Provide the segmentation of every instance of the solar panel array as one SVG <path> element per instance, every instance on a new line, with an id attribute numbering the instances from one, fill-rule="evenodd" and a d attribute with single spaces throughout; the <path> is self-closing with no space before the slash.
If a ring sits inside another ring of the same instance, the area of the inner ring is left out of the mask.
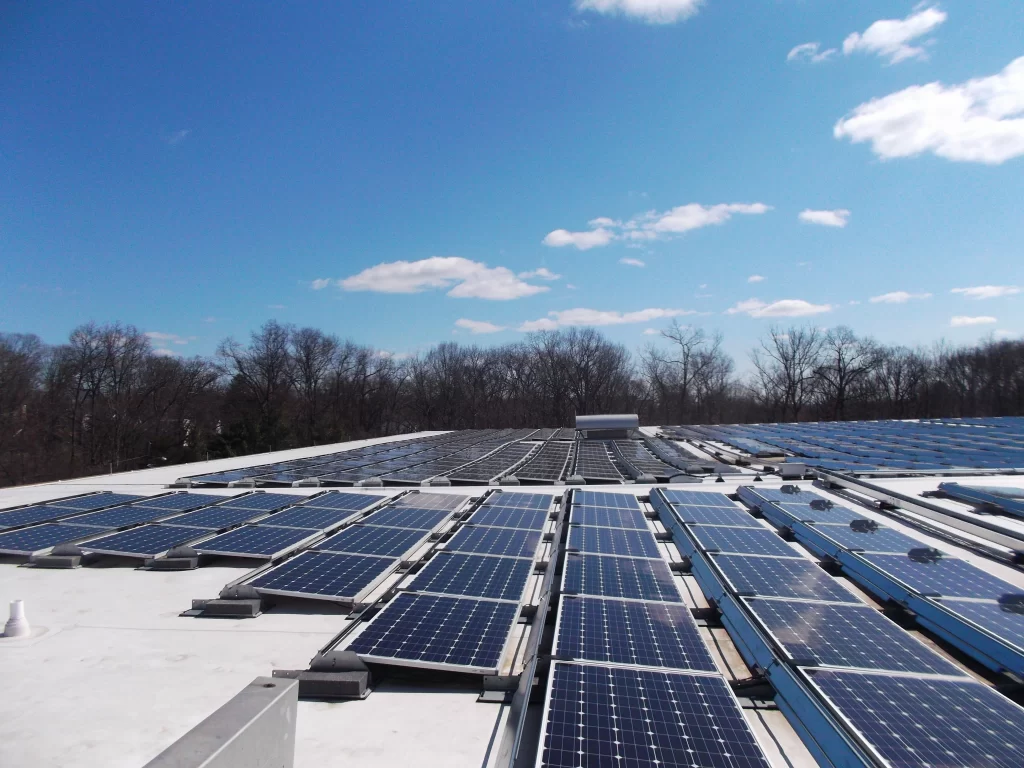
<path id="1" fill-rule="evenodd" d="M 981 507 L 986 511 L 995 511 L 1018 518 L 1024 518 L 1024 489 L 1008 487 L 992 486 L 967 486 L 952 482 L 939 483 L 938 490 L 947 497 L 959 501 Z"/>
<path id="2" fill-rule="evenodd" d="M 574 442 L 548 441 L 520 467 L 515 470 L 514 474 L 520 481 L 535 483 L 555 483 L 564 479 L 574 451 Z"/>
<path id="3" fill-rule="evenodd" d="M 627 479 L 628 475 L 618 459 L 610 453 L 611 441 L 579 441 L 576 445 L 575 464 L 573 474 L 582 478 L 587 481 L 614 483 L 621 483 Z"/>
<path id="4" fill-rule="evenodd" d="M 513 473 L 516 468 L 539 449 L 539 444 L 518 442 L 509 444 L 486 457 L 475 462 L 465 465 L 447 475 L 452 482 L 468 484 L 487 484 L 500 478 Z"/>

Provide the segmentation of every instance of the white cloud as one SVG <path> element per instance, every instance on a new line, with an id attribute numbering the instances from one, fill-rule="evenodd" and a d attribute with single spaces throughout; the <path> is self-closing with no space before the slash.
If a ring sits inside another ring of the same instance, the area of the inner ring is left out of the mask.
<path id="1" fill-rule="evenodd" d="M 851 306 L 855 306 L 860 304 L 862 303 L 858 300 L 851 300 L 847 303 Z"/>
<path id="2" fill-rule="evenodd" d="M 980 286 L 952 289 L 951 293 L 964 295 L 967 299 L 981 300 L 1013 295 L 1020 293 L 1021 289 L 1016 286 L 997 286 L 987 285 L 985 286 Z"/>
<path id="3" fill-rule="evenodd" d="M 522 279 L 530 279 L 534 278 L 552 281 L 558 280 L 563 276 L 553 273 L 545 267 L 541 267 L 534 270 L 519 273 L 518 277 Z"/>
<path id="4" fill-rule="evenodd" d="M 950 327 L 961 327 L 988 324 L 993 324 L 997 322 L 996 317 L 986 316 L 953 316 L 950 321 Z"/>
<path id="5" fill-rule="evenodd" d="M 819 42 L 810 42 L 798 45 L 791 49 L 787 55 L 786 60 L 788 62 L 799 60 L 809 61 L 813 63 L 820 63 L 827 60 L 837 53 L 837 49 L 831 48 L 821 51 Z"/>
<path id="6" fill-rule="evenodd" d="M 577 286 L 573 284 L 569 284 L 567 283 L 565 287 L 570 290 L 577 290 Z"/>
<path id="7" fill-rule="evenodd" d="M 870 303 L 903 304 L 911 300 L 918 300 L 931 298 L 932 293 L 911 293 L 904 291 L 895 291 L 872 297 L 869 300 Z"/>
<path id="8" fill-rule="evenodd" d="M 1017 333 L 1007 329 L 999 329 L 994 332 L 995 337 L 1002 339 L 1010 338 L 1014 338 L 1021 335 Z"/>
<path id="9" fill-rule="evenodd" d="M 653 320 L 697 314 L 695 310 L 650 308 L 632 312 L 606 311 L 583 308 L 565 310 L 548 312 L 548 317 L 522 323 L 518 329 L 522 331 L 553 330 L 565 326 L 606 326 L 649 322 Z"/>
<path id="10" fill-rule="evenodd" d="M 190 135 L 191 131 L 190 129 L 182 129 L 169 134 L 165 139 L 167 144 L 171 146 L 175 146 L 185 140 Z"/>
<path id="11" fill-rule="evenodd" d="M 747 283 L 758 283 L 764 281 L 766 278 L 763 276 L 754 274 L 747 278 Z"/>
<path id="12" fill-rule="evenodd" d="M 695 203 L 678 206 L 664 212 L 650 211 L 632 218 L 625 222 L 616 221 L 606 217 L 600 217 L 589 222 L 593 229 L 583 232 L 571 232 L 564 229 L 559 229 L 549 233 L 542 242 L 551 247 L 575 246 L 579 251 L 607 245 L 616 240 L 631 242 L 644 242 L 666 238 L 704 227 L 723 224 L 737 214 L 748 215 L 759 215 L 770 211 L 771 207 L 762 202 L 706 205 Z"/>
<path id="13" fill-rule="evenodd" d="M 371 291 L 385 293 L 416 293 L 431 289 L 449 289 L 447 295 L 458 298 L 477 298 L 493 300 L 508 300 L 533 295 L 551 290 L 546 286 L 539 286 L 526 283 L 505 267 L 489 267 L 485 264 L 460 257 L 432 257 L 417 261 L 399 261 L 379 264 L 364 270 L 358 274 L 339 281 L 340 287 L 347 291 Z"/>
<path id="14" fill-rule="evenodd" d="M 170 333 L 151 331 L 144 334 L 152 341 L 154 345 L 162 347 L 170 343 L 177 345 L 187 345 L 191 340 L 195 340 L 195 337 L 182 337 L 178 335 Z"/>
<path id="15" fill-rule="evenodd" d="M 815 224 L 823 226 L 843 228 L 848 222 L 850 215 L 850 211 L 846 209 L 820 210 L 805 209 L 798 214 L 798 218 L 803 222 Z"/>
<path id="16" fill-rule="evenodd" d="M 152 351 L 153 355 L 161 357 L 177 357 L 182 355 L 180 351 L 168 348 L 154 348 Z"/>
<path id="17" fill-rule="evenodd" d="M 905 19 L 887 19 L 874 22 L 862 33 L 852 33 L 843 42 L 843 52 L 847 55 L 856 52 L 868 53 L 888 58 L 891 65 L 912 58 L 926 58 L 926 52 L 923 47 L 910 45 L 910 43 L 930 33 L 946 21 L 948 14 L 934 7 L 919 8 Z"/>
<path id="18" fill-rule="evenodd" d="M 936 82 L 907 88 L 860 105 L 833 126 L 836 139 L 849 139 L 854 143 L 870 142 L 874 153 L 884 159 L 915 156 L 928 151 L 952 161 L 998 164 L 1024 154 L 1024 56 L 1014 60 L 1001 73 L 949 86 Z"/>
<path id="19" fill-rule="evenodd" d="M 592 11 L 606 15 L 621 15 L 643 21 L 650 24 L 669 24 L 684 20 L 695 14 L 703 4 L 703 0 L 576 0 L 575 7 L 581 11 Z"/>
<path id="20" fill-rule="evenodd" d="M 499 326 L 489 322 L 460 318 L 455 323 L 456 327 L 466 330 L 474 334 L 486 334 L 498 332 L 505 330 L 505 326 Z"/>
<path id="21" fill-rule="evenodd" d="M 648 328 L 643 331 L 643 335 L 658 335 L 662 332 L 654 328 Z"/>
<path id="22" fill-rule="evenodd" d="M 281 310 L 286 309 L 286 305 L 280 304 L 272 304 L 268 305 L 268 309 Z"/>
<path id="23" fill-rule="evenodd" d="M 329 286 L 332 282 L 332 280 L 328 278 L 319 278 L 312 280 L 311 285 L 312 289 L 318 291 L 323 289 Z"/>
<path id="24" fill-rule="evenodd" d="M 755 298 L 740 302 L 736 305 L 726 310 L 726 314 L 746 314 L 755 318 L 778 317 L 797 317 L 810 316 L 828 312 L 832 310 L 832 305 L 824 304 L 820 305 L 797 299 L 786 299 L 768 303 Z"/>
<path id="25" fill-rule="evenodd" d="M 645 262 L 639 259 L 633 258 L 623 258 L 619 260 L 619 263 L 624 265 L 637 267 L 641 267 L 641 268 L 646 266 Z"/>

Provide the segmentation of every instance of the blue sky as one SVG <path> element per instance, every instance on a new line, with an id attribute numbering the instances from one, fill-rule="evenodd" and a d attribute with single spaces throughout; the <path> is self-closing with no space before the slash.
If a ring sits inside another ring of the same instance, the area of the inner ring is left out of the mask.
<path id="1" fill-rule="evenodd" d="M 648 343 L 673 318 L 720 330 L 739 359 L 772 323 L 843 324 L 890 343 L 963 342 L 1024 333 L 1024 61 L 1024 4 L 1014 1 L 928 3 L 808 0 L 743 3 L 734 0 L 556 0 L 489 3 L 452 1 L 370 4 L 108 3 L 5 6 L 0 67 L 0 332 L 34 332 L 55 343 L 84 320 L 132 322 L 172 354 L 210 353 L 224 336 L 242 337 L 267 319 L 316 327 L 399 354 L 448 340 L 488 344 L 520 339 L 526 330 L 592 324 L 632 348 Z"/>

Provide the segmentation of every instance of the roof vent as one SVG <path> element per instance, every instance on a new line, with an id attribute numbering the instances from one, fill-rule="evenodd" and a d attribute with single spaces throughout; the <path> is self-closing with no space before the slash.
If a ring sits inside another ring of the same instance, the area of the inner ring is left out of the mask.
<path id="1" fill-rule="evenodd" d="M 576 430 L 583 432 L 584 439 L 624 439 L 630 437 L 630 431 L 639 429 L 639 417 L 635 414 L 609 414 L 605 415 L 576 415 Z"/>

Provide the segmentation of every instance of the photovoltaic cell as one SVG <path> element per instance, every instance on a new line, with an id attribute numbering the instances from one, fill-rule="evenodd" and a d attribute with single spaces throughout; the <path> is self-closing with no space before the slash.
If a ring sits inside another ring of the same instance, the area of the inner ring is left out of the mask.
<path id="1" fill-rule="evenodd" d="M 583 506 L 604 507 L 627 510 L 642 510 L 634 494 L 602 492 L 586 490 L 574 490 L 573 495 L 573 504 Z"/>
<path id="2" fill-rule="evenodd" d="M 391 502 L 391 506 L 398 507 L 412 507 L 420 509 L 451 510 L 457 509 L 466 501 L 467 497 L 459 495 L 441 494 L 417 492 L 402 496 Z"/>
<path id="3" fill-rule="evenodd" d="M 456 553 L 448 554 L 443 552 L 437 554 L 419 573 L 408 587 L 409 591 L 435 593 L 513 601 L 519 602 L 529 579 L 533 563 L 529 559 L 494 557 Z"/>
<path id="4" fill-rule="evenodd" d="M 146 507 L 130 506 L 120 506 L 79 516 L 74 519 L 75 524 L 92 525 L 108 528 L 118 528 L 151 521 L 170 516 L 174 511 L 163 509 L 154 509 Z"/>
<path id="5" fill-rule="evenodd" d="M 363 525 L 356 525 L 349 527 L 317 544 L 314 548 L 319 551 L 326 551 L 343 553 L 368 554 L 391 557 L 400 557 L 411 550 L 427 536 L 427 532 L 419 529 L 403 529 Z"/>
<path id="6" fill-rule="evenodd" d="M 866 561 L 920 594 L 937 596 L 998 599 L 1001 595 L 1020 592 L 1016 587 L 962 560 L 954 558 L 942 557 L 936 561 L 924 561 L 911 559 L 908 555 L 886 555 L 866 554 L 860 556 Z"/>
<path id="7" fill-rule="evenodd" d="M 975 624 L 1018 648 L 1024 649 L 1024 614 L 1010 606 L 995 602 L 968 600 L 942 599 L 936 601 L 954 614 Z"/>
<path id="8" fill-rule="evenodd" d="M 144 525 L 139 527 L 91 540 L 80 547 L 85 551 L 109 554 L 154 558 L 178 545 L 184 544 L 210 534 L 210 529 L 151 525 Z"/>
<path id="9" fill-rule="evenodd" d="M 750 596 L 785 597 L 836 602 L 855 602 L 856 598 L 816 565 L 803 558 L 790 559 L 737 555 L 715 555 L 711 557 L 738 596 Z"/>
<path id="10" fill-rule="evenodd" d="M 563 578 L 563 593 L 595 596 L 671 602 L 682 602 L 673 577 L 666 563 L 662 560 L 627 558 L 567 553 Z"/>
<path id="11" fill-rule="evenodd" d="M 87 511 L 99 509 L 117 504 L 125 504 L 141 500 L 142 496 L 107 492 L 47 502 L 48 506 Z"/>
<path id="12" fill-rule="evenodd" d="M 636 602 L 585 597 L 564 596 L 561 601 L 556 652 L 560 658 L 620 664 L 717 672 L 717 668 L 686 605 L 651 602 Z"/>
<path id="13" fill-rule="evenodd" d="M 634 530 L 572 525 L 569 532 L 568 548 L 585 553 L 630 557 L 661 558 L 655 538 L 649 530 Z"/>
<path id="14" fill-rule="evenodd" d="M 890 528 L 880 527 L 870 530 L 857 526 L 828 524 L 814 524 L 814 530 L 843 548 L 852 551 L 907 554 L 910 550 L 923 546 L 919 541 Z"/>
<path id="15" fill-rule="evenodd" d="M 137 502 L 134 506 L 162 510 L 183 512 L 199 508 L 216 502 L 220 499 L 215 496 L 186 493 L 175 493 L 159 497 L 145 498 Z"/>
<path id="16" fill-rule="evenodd" d="M 359 511 L 370 507 L 382 501 L 384 497 L 362 494 L 335 492 L 328 493 L 312 498 L 302 506 L 342 510 Z"/>
<path id="17" fill-rule="evenodd" d="M 848 525 L 855 520 L 864 519 L 864 515 L 842 506 L 837 506 L 821 509 L 816 509 L 806 504 L 781 504 L 775 504 L 798 521 L 834 524 L 844 524 Z"/>
<path id="18" fill-rule="evenodd" d="M 936 766 L 985 766 L 989 768 L 1017 768 L 1024 764 L 1024 709 L 990 688 L 977 682 L 927 678 L 904 677 L 829 670 L 805 670 L 807 677 L 888 765 L 910 768 L 928 768 Z"/>
<path id="19" fill-rule="evenodd" d="M 77 513 L 71 510 L 43 505 L 34 505 L 0 513 L 0 529 L 14 527 L 53 520 Z"/>
<path id="20" fill-rule="evenodd" d="M 471 516 L 470 521 L 476 525 L 537 530 L 542 530 L 548 518 L 547 511 L 528 508 L 504 507 L 495 507 L 487 506 L 481 508 Z"/>
<path id="21" fill-rule="evenodd" d="M 499 492 L 490 495 L 484 500 L 484 505 L 489 507 L 524 508 L 547 511 L 551 505 L 553 496 L 549 494 L 516 493 L 512 492 Z"/>
<path id="22" fill-rule="evenodd" d="M 868 605 L 844 605 L 747 598 L 745 602 L 760 622 L 778 642 L 791 659 L 801 666 L 827 666 L 861 668 L 899 672 L 956 676 L 964 673 Z"/>
<path id="23" fill-rule="evenodd" d="M 103 533 L 106 529 L 99 527 L 94 527 L 66 524 L 56 524 L 52 523 L 0 533 L 0 552 L 16 554 L 30 554 L 37 551 L 49 548 L 63 542 L 76 540 L 91 535 L 98 535 Z"/>
<path id="24" fill-rule="evenodd" d="M 263 493 L 248 494 L 232 499 L 219 507 L 233 509 L 237 508 L 269 512 L 300 503 L 308 497 L 295 494 Z"/>
<path id="25" fill-rule="evenodd" d="M 471 525 L 466 525 L 445 545 L 447 551 L 497 555 L 516 557 L 533 558 L 540 543 L 541 535 L 539 531 Z"/>
<path id="26" fill-rule="evenodd" d="M 689 530 L 704 551 L 788 557 L 799 557 L 798 553 L 773 532 L 764 528 L 746 528 L 715 526 L 691 525 Z"/>
<path id="27" fill-rule="evenodd" d="M 720 677 L 599 666 L 556 663 L 553 668 L 546 710 L 540 765 L 552 768 L 574 768 L 596 766 L 679 768 L 698 766 L 720 766 L 724 768 L 765 768 L 769 766 L 726 682 Z"/>
<path id="28" fill-rule="evenodd" d="M 407 507 L 394 508 L 389 507 L 373 513 L 364 520 L 367 524 L 426 530 L 431 530 L 452 515 L 448 509 L 422 509 Z"/>
<path id="29" fill-rule="evenodd" d="M 248 583 L 261 592 L 301 596 L 312 596 L 354 599 L 399 563 L 397 559 L 376 556 L 322 552 L 303 552 L 281 564 L 264 572 Z"/>
<path id="30" fill-rule="evenodd" d="M 736 510 L 736 504 L 724 494 L 709 492 L 701 492 L 677 489 L 660 489 L 659 491 L 670 504 L 677 505 L 708 507 L 722 507 Z"/>
<path id="31" fill-rule="evenodd" d="M 650 530 L 646 518 L 640 509 L 614 508 L 583 506 L 573 504 L 571 510 L 570 521 L 579 525 L 641 530 Z"/>
<path id="32" fill-rule="evenodd" d="M 229 531 L 195 546 L 196 551 L 202 553 L 271 558 L 286 551 L 317 534 L 309 530 L 248 525 Z"/>
<path id="33" fill-rule="evenodd" d="M 730 508 L 720 507 L 698 506 L 675 506 L 673 511 L 680 522 L 686 523 L 742 527 L 760 527 L 756 520 L 747 512 L 734 505 Z"/>
<path id="34" fill-rule="evenodd" d="M 377 615 L 347 649 L 368 658 L 395 662 L 420 663 L 488 670 L 497 670 L 508 635 L 518 616 L 519 607 L 516 603 L 406 593 L 400 594 Z"/>
<path id="35" fill-rule="evenodd" d="M 316 530 L 322 530 L 334 527 L 348 519 L 358 516 L 361 512 L 344 509 L 333 509 L 302 506 L 287 509 L 260 520 L 260 525 L 289 527 Z"/>
<path id="36" fill-rule="evenodd" d="M 199 510 L 163 521 L 168 525 L 197 526 L 217 530 L 231 527 L 263 515 L 264 511 L 242 508 L 231 508 L 224 506 L 217 506 Z"/>

